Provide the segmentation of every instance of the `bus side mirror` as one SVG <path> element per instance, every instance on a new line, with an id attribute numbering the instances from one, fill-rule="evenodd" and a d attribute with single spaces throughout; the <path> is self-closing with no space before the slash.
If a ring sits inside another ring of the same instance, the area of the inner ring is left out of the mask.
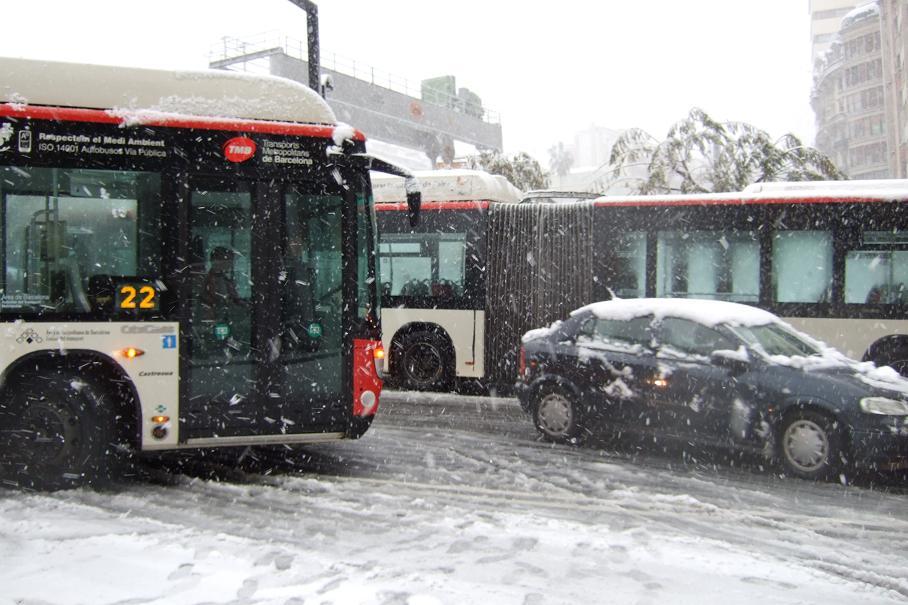
<path id="1" fill-rule="evenodd" d="M 421 192 L 417 191 L 411 193 L 407 192 L 407 202 L 409 223 L 411 227 L 417 227 L 419 220 L 421 205 Z"/>
<path id="2" fill-rule="evenodd" d="M 410 177 L 405 179 L 405 187 L 408 211 L 409 223 L 411 227 L 416 227 L 419 222 L 422 198 L 415 178 Z"/>

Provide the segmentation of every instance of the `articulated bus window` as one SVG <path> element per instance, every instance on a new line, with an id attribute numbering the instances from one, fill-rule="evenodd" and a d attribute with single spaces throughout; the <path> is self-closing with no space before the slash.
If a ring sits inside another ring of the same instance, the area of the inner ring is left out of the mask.
<path id="1" fill-rule="evenodd" d="M 659 232 L 657 246 L 657 270 L 656 295 L 661 296 L 705 298 L 742 302 L 756 302 L 759 296 L 759 245 L 755 233 L 740 231 L 705 231 L 687 232 Z"/>
<path id="2" fill-rule="evenodd" d="M 863 233 L 863 240 L 859 249 L 847 251 L 845 269 L 845 302 L 849 304 L 893 304 L 902 305 L 908 302 L 908 233 L 896 231 L 892 232 L 869 231 Z"/>
<path id="3" fill-rule="evenodd" d="M 3 268 L 0 290 L 0 311 L 17 313 L 38 314 L 49 312 L 85 312 L 112 309 L 111 282 L 138 276 L 149 278 L 159 276 L 161 262 L 160 179 L 158 174 L 122 171 L 3 167 L 0 188 L 2 194 Z"/>
<path id="4" fill-rule="evenodd" d="M 772 256 L 772 278 L 775 302 L 829 302 L 832 279 L 833 244 L 831 231 L 806 230 L 804 231 L 779 231 L 774 234 Z"/>
<path id="5" fill-rule="evenodd" d="M 646 232 L 629 232 L 624 234 L 617 235 L 614 247 L 614 256 L 611 260 L 611 274 L 605 278 L 606 286 L 611 288 L 615 295 L 621 298 L 633 298 L 645 296 L 646 259 Z"/>

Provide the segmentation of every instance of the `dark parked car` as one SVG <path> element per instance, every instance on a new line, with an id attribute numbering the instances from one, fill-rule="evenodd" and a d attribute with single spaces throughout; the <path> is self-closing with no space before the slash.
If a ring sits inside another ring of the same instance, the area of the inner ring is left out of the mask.
<path id="1" fill-rule="evenodd" d="M 590 305 L 573 312 L 569 319 L 524 335 L 517 392 L 524 410 L 531 414 L 542 437 L 555 442 L 577 442 L 598 431 L 642 434 L 650 439 L 676 438 L 689 442 L 754 451 L 779 460 L 790 473 L 807 478 L 824 478 L 853 467 L 891 468 L 908 463 L 908 382 L 891 369 L 854 361 L 789 327 L 774 315 L 746 305 L 708 300 L 678 299 L 619 299 Z"/>

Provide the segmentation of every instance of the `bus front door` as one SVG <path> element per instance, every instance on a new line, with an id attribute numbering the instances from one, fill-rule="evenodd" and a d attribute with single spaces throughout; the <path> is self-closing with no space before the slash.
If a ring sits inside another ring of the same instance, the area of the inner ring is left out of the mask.
<path id="1" fill-rule="evenodd" d="M 189 320 L 188 347 L 188 398 L 181 419 L 184 438 L 236 437 L 269 432 L 261 385 L 262 365 L 260 326 L 255 319 L 256 298 L 261 296 L 255 284 L 257 270 L 253 248 L 257 197 L 253 183 L 226 179 L 222 181 L 212 179 L 192 182 L 189 216 L 189 283 L 186 288 Z"/>
<path id="2" fill-rule="evenodd" d="M 236 438 L 298 433 L 344 431 L 349 413 L 349 403 L 344 395 L 342 273 L 342 196 L 319 185 L 286 185 L 228 180 L 194 180 L 190 200 L 188 315 L 188 367 L 187 404 L 180 423 L 184 440 L 224 437 Z"/>

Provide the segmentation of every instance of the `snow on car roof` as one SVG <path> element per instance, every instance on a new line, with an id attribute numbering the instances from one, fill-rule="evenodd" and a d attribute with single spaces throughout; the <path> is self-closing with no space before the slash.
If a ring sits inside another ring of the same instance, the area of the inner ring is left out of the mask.
<path id="1" fill-rule="evenodd" d="M 219 70 L 179 71 L 83 64 L 0 57 L 0 101 L 21 104 L 29 104 L 113 110 L 142 122 L 142 112 L 228 118 L 253 119 L 332 125 L 337 122 L 333 111 L 319 95 L 304 85 L 287 79 L 268 75 L 249 74 Z"/>
<path id="2" fill-rule="evenodd" d="M 642 299 L 617 299 L 594 303 L 573 311 L 572 316 L 588 311 L 603 319 L 629 320 L 639 317 L 652 316 L 657 319 L 672 317 L 687 319 L 708 326 L 723 324 L 746 326 L 766 325 L 781 322 L 776 316 L 766 311 L 744 304 L 714 300 L 669 298 L 667 299 L 646 298 Z"/>

